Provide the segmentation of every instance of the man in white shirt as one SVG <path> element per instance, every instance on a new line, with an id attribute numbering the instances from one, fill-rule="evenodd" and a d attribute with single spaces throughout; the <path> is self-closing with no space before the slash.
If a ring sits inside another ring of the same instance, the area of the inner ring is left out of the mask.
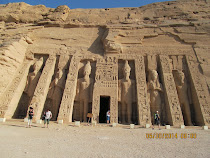
<path id="1" fill-rule="evenodd" d="M 46 113 L 45 114 L 44 127 L 45 127 L 46 122 L 47 124 L 47 129 L 48 127 L 49 122 L 52 117 L 52 114 L 50 110 L 48 109 Z"/>

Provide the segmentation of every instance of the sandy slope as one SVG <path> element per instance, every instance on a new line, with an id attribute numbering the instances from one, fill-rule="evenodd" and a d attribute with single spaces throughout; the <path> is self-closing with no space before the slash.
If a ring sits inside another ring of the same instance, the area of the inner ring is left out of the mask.
<path id="1" fill-rule="evenodd" d="M 83 124 L 81 127 L 75 127 L 67 124 L 61 125 L 51 122 L 49 129 L 41 127 L 43 126 L 34 124 L 34 127 L 30 128 L 25 128 L 26 124 L 21 120 L 14 120 L 4 123 L 0 123 L 0 158 L 22 158 L 26 157 L 35 158 L 33 157 L 41 158 L 45 158 L 49 157 L 53 158 L 76 157 L 111 157 L 115 158 L 130 157 L 183 157 L 187 158 L 202 157 L 210 157 L 209 147 L 210 145 L 210 130 L 202 130 L 201 127 L 193 127 L 185 129 L 179 129 L 175 128 L 168 130 L 164 129 L 160 130 L 156 129 L 155 130 L 142 128 L 136 126 L 136 129 L 130 129 L 126 126 L 110 127 L 106 125 L 98 125 L 95 127 L 87 126 Z M 177 133 L 178 139 L 157 139 L 159 138 L 149 139 L 146 138 L 146 133 Z M 197 133 L 197 138 L 195 139 L 190 138 L 184 139 L 180 138 L 181 133 Z"/>

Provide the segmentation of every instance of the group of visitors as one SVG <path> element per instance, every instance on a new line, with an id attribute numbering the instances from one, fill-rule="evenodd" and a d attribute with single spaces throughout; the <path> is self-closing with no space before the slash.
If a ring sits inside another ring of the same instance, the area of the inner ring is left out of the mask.
<path id="1" fill-rule="evenodd" d="M 49 109 L 45 112 L 44 113 L 43 117 L 44 123 L 44 129 L 46 124 L 47 124 L 47 129 L 49 124 L 51 117 L 52 119 L 52 114 L 50 110 Z M 31 106 L 28 113 L 28 127 L 31 128 L 31 125 L 33 117 L 34 114 L 33 109 Z M 154 122 L 152 128 L 153 130 L 154 128 L 154 124 L 158 125 L 158 126 L 160 130 L 160 116 L 157 110 L 156 113 L 154 115 Z M 109 109 L 106 113 L 106 116 L 107 124 L 111 123 L 110 122 L 110 111 Z"/>
<path id="2" fill-rule="evenodd" d="M 51 117 L 52 119 L 52 114 L 50 110 L 49 109 L 45 112 L 44 113 L 43 117 L 44 123 L 44 129 L 46 124 L 47 124 L 47 129 L 49 124 Z M 30 106 L 28 113 L 28 127 L 31 128 L 32 121 L 34 114 L 33 108 L 31 107 Z"/>

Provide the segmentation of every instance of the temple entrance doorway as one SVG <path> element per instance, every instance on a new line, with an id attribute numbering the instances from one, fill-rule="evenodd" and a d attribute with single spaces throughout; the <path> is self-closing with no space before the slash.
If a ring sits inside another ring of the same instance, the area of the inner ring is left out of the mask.
<path id="1" fill-rule="evenodd" d="M 110 111 L 110 97 L 108 96 L 100 96 L 100 106 L 99 119 L 99 123 L 106 123 L 106 113 L 109 109 Z"/>

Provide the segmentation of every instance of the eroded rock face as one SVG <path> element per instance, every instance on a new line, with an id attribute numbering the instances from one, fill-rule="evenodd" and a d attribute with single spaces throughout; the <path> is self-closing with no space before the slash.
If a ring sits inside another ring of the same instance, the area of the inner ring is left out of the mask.
<path id="1" fill-rule="evenodd" d="M 210 83 L 210 57 L 209 53 L 210 47 L 210 2 L 203 0 L 180 0 L 169 2 L 155 3 L 138 8 L 92 9 L 71 9 L 66 6 L 60 6 L 55 9 L 47 8 L 42 5 L 32 6 L 25 3 L 10 3 L 6 5 L 0 5 L 0 77 L 0 117 L 13 118 L 25 117 L 27 110 L 21 110 L 33 105 L 35 113 L 35 119 L 39 119 L 43 111 L 50 109 L 53 113 L 54 119 L 61 119 L 68 122 L 74 120 L 86 121 L 86 113 L 93 113 L 93 121 L 107 122 L 101 117 L 107 109 L 111 112 L 111 122 L 136 123 L 143 125 L 153 122 L 153 114 L 156 110 L 160 111 L 162 125 L 166 123 L 177 126 L 182 124 L 191 125 L 210 125 L 210 107 L 209 103 Z M 43 66 L 35 73 L 40 74 L 40 78 L 31 90 L 33 95 L 28 96 L 26 91 L 27 87 L 27 76 L 34 74 L 32 65 L 41 58 Z M 123 73 L 123 68 L 126 61 L 130 67 L 129 83 Z M 130 99 L 123 98 L 119 94 L 119 90 L 124 88 L 125 94 L 134 93 Z M 88 62 L 92 70 L 84 78 L 83 69 Z M 77 98 L 82 95 L 85 89 L 87 89 L 90 97 Z M 87 86 L 78 92 L 77 85 Z M 176 72 L 183 72 L 185 81 L 181 81 L 180 73 Z M 93 85 L 91 91 L 87 88 L 89 84 Z M 131 110 L 125 113 L 124 106 Z"/>

